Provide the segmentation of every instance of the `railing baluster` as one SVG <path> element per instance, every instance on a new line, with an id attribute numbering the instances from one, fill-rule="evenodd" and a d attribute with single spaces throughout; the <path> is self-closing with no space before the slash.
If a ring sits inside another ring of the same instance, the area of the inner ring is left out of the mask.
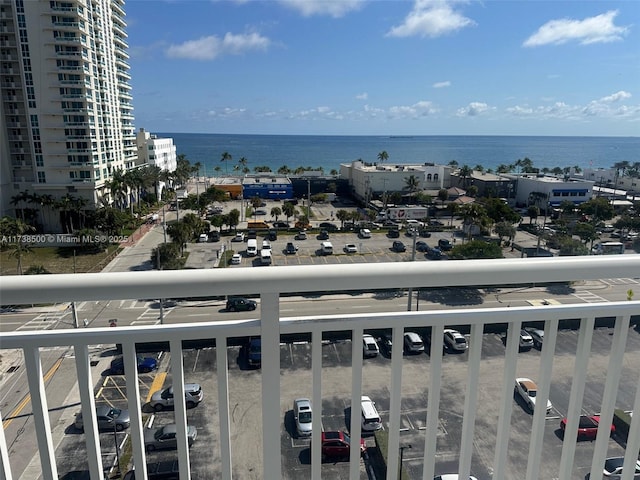
<path id="1" fill-rule="evenodd" d="M 594 316 L 581 320 L 573 375 L 567 417 L 566 433 L 564 438 L 558 478 L 562 480 L 570 480 L 572 476 L 572 468 L 574 463 L 574 459 L 577 440 L 577 434 L 579 422 L 579 418 L 582 411 L 582 404 L 588 367 L 588 363 L 592 340 L 595 321 Z M 545 333 L 544 346 L 547 342 L 547 338 L 552 339 Z M 536 479 L 539 477 L 531 475 L 531 477 Z"/>
<path id="2" fill-rule="evenodd" d="M 128 407 L 131 420 L 130 429 L 133 451 L 133 455 L 136 472 L 136 476 L 140 476 L 145 480 L 147 476 L 146 453 L 144 447 L 144 440 L 143 429 L 138 381 L 137 360 L 136 356 L 135 339 L 128 338 L 122 341 L 122 350 L 125 373 L 125 381 Z M 121 469 L 127 467 L 122 464 Z"/>
<path id="3" fill-rule="evenodd" d="M 360 440 L 362 432 L 361 425 L 362 370 L 363 362 L 363 356 L 362 343 L 363 329 L 359 327 L 352 330 L 352 356 L 351 360 L 352 368 L 352 386 L 350 434 L 351 438 L 350 463 L 350 480 L 356 480 L 360 478 Z"/>
<path id="4" fill-rule="evenodd" d="M 232 480 L 232 474 L 231 438 L 230 429 L 229 391 L 228 378 L 227 337 L 220 336 L 216 338 L 216 365 L 217 377 L 218 399 L 218 409 L 220 433 L 220 451 L 221 473 L 223 480 Z"/>
<path id="5" fill-rule="evenodd" d="M 13 479 L 11 471 L 9 457 L 8 448 L 4 431 L 4 428 L 0 428 L 0 480 L 11 480 Z M 2 413 L 0 410 L 0 425 L 2 425 Z"/>
<path id="6" fill-rule="evenodd" d="M 45 388 L 43 380 L 43 376 L 40 352 L 38 347 L 30 346 L 24 348 L 24 355 L 32 407 L 42 470 L 43 480 L 58 480 L 57 466 L 55 460 L 55 451 L 53 445 Z M 95 410 L 92 415 L 95 419 Z"/>
<path id="7" fill-rule="evenodd" d="M 404 329 L 401 327 L 393 327 L 392 332 L 391 386 L 390 387 L 391 392 L 390 405 L 389 436 L 387 458 L 387 477 L 395 478 L 395 472 L 397 472 L 403 467 L 398 465 L 399 461 L 399 446 L 400 429 L 402 390 L 402 381 L 403 359 L 402 350 L 404 338 L 403 339 Z"/>
<path id="8" fill-rule="evenodd" d="M 311 460 L 312 476 L 312 480 L 320 480 L 321 476 L 321 441 L 322 419 L 322 337 L 323 333 L 321 328 L 315 328 L 312 333 L 312 425 Z"/>
<path id="9" fill-rule="evenodd" d="M 280 430 L 281 417 L 280 398 L 280 339 L 279 316 L 279 298 L 277 293 L 262 293 L 261 298 L 261 309 L 262 383 L 263 457 L 264 466 L 263 479 L 281 479 L 281 447 L 280 442 L 273 442 L 273 433 Z"/>
<path id="10" fill-rule="evenodd" d="M 442 372 L 443 342 L 443 335 L 444 327 L 441 325 L 437 325 L 432 328 L 431 334 L 430 351 L 430 367 L 429 374 L 430 378 L 428 395 L 427 416 L 425 438 L 424 465 L 423 470 L 423 480 L 430 480 L 434 477 L 435 465 L 435 458 L 437 450 L 437 436 L 439 424 L 439 407 L 441 390 Z"/>
<path id="11" fill-rule="evenodd" d="M 190 470 L 189 451 L 187 436 L 187 428 L 186 405 L 184 383 L 185 379 L 184 374 L 184 366 L 182 350 L 182 340 L 174 338 L 170 340 L 170 358 L 172 377 L 172 384 L 174 391 L 174 414 L 178 438 L 177 441 L 177 448 L 180 476 L 182 478 L 191 478 Z"/>

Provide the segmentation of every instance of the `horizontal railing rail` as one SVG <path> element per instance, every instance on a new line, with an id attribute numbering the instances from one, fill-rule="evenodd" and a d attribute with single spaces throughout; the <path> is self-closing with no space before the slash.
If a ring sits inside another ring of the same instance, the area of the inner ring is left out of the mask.
<path id="1" fill-rule="evenodd" d="M 570 432 L 577 428 L 591 345 L 591 335 L 597 318 L 613 318 L 614 336 L 601 408 L 601 430 L 611 424 L 631 317 L 640 315 L 640 301 L 522 307 L 443 309 L 428 311 L 285 317 L 280 316 L 281 297 L 286 294 L 312 292 L 340 293 L 344 291 L 412 288 L 526 285 L 638 276 L 640 271 L 640 255 L 623 255 L 611 258 L 578 257 L 545 259 L 465 261 L 285 267 L 14 277 L 1 277 L 0 300 L 4 305 L 91 300 L 198 297 L 255 294 L 260 296 L 260 319 L 147 326 L 5 333 L 0 343 L 0 349 L 23 349 L 44 480 L 58 479 L 42 372 L 40 348 L 70 346 L 74 351 L 91 479 L 104 479 L 88 347 L 98 343 L 122 345 L 126 372 L 136 372 L 136 343 L 168 342 L 176 403 L 175 412 L 178 426 L 180 478 L 190 478 L 189 453 L 186 434 L 186 408 L 184 394 L 183 341 L 213 339 L 216 347 L 221 478 L 232 479 L 232 467 L 227 347 L 230 338 L 261 335 L 262 343 L 263 478 L 282 478 L 281 443 L 272 441 L 273 432 L 281 430 L 280 349 L 281 335 L 305 334 L 311 337 L 312 404 L 322 406 L 322 341 L 327 332 L 341 331 L 360 339 L 365 330 L 392 329 L 392 341 L 387 479 L 396 478 L 399 466 L 398 458 L 403 361 L 401 340 L 405 328 L 428 327 L 431 331 L 431 343 L 428 410 L 438 412 L 442 379 L 442 339 L 445 325 L 462 325 L 470 329 L 469 370 L 466 388 L 458 473 L 467 478 L 471 469 L 482 336 L 485 327 L 502 323 L 507 326 L 505 367 L 500 385 L 500 406 L 492 478 L 505 479 L 519 331 L 524 322 L 544 322 L 545 339 L 542 349 L 537 405 L 544 405 L 549 397 L 556 337 L 560 321 L 574 320 L 579 333 L 567 428 Z M 140 396 L 137 373 L 126 377 L 128 405 L 131 416 L 131 441 L 137 478 L 147 478 Z M 526 480 L 539 478 L 545 415 L 544 408 L 536 408 L 532 423 Z M 434 476 L 439 415 L 427 415 L 423 478 L 429 480 Z M 360 404 L 363 364 L 360 342 L 352 342 L 351 405 Z M 312 421 L 311 478 L 321 478 L 320 445 L 321 415 L 314 415 Z M 570 480 L 577 440 L 569 435 L 562 444 L 562 456 L 557 479 Z M 592 478 L 600 476 L 607 451 L 608 434 L 597 435 L 591 469 Z M 627 442 L 627 452 L 637 452 L 640 447 L 640 420 L 635 415 Z M 7 446 L 3 431 L 0 437 L 3 478 L 11 479 Z M 351 449 L 350 479 L 360 478 L 359 451 Z M 362 435 L 359 415 L 351 415 L 350 431 L 355 443 Z M 630 470 L 634 458 L 628 453 L 624 466 Z M 640 387 L 635 395 L 635 410 L 640 409 Z"/>

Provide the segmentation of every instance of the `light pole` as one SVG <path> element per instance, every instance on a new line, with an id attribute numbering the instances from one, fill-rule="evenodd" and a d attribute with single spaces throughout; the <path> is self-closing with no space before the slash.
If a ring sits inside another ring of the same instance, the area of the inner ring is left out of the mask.
<path id="1" fill-rule="evenodd" d="M 400 453 L 399 463 L 398 476 L 398 480 L 402 480 L 402 470 L 403 454 L 405 449 L 411 449 L 412 445 L 411 444 L 407 444 L 407 445 L 399 447 Z"/>
<path id="2" fill-rule="evenodd" d="M 412 230 L 412 251 L 411 262 L 415 261 L 416 251 L 416 242 L 417 232 L 414 228 L 414 230 Z M 407 311 L 411 311 L 412 297 L 412 293 L 413 289 L 409 287 L 408 292 L 408 298 Z"/>

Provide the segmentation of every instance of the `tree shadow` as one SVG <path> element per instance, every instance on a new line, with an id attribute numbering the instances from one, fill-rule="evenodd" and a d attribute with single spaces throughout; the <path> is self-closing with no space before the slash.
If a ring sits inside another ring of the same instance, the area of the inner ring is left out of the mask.
<path id="1" fill-rule="evenodd" d="M 478 305 L 484 303 L 484 296 L 480 290 L 475 288 L 458 287 L 460 288 L 438 288 L 419 291 L 419 298 L 434 303 L 453 306 L 460 305 Z"/>

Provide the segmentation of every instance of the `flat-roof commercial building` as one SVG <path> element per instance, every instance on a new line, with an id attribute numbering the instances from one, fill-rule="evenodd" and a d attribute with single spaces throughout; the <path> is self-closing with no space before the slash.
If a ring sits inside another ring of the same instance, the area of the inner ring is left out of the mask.
<path id="1" fill-rule="evenodd" d="M 243 198 L 248 199 L 256 197 L 268 199 L 288 199 L 293 198 L 293 189 L 291 181 L 288 177 L 272 175 L 266 175 L 247 175 L 242 180 L 242 194 Z"/>

